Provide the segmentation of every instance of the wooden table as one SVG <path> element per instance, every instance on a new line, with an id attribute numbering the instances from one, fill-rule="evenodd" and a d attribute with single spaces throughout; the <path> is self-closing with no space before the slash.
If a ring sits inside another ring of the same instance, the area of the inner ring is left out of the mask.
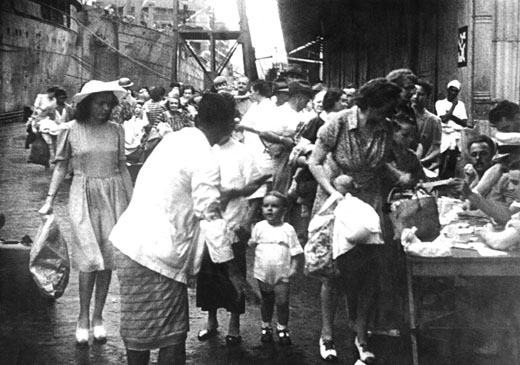
<path id="1" fill-rule="evenodd" d="M 417 333 L 418 324 L 416 318 L 416 309 L 413 286 L 413 281 L 415 277 L 489 277 L 520 276 L 520 252 L 510 253 L 506 256 L 494 257 L 482 257 L 475 250 L 456 249 L 452 249 L 452 257 L 431 258 L 419 257 L 407 255 L 406 259 L 407 265 L 407 280 L 409 308 L 409 314 L 412 349 L 413 365 L 419 365 L 417 338 Z"/>

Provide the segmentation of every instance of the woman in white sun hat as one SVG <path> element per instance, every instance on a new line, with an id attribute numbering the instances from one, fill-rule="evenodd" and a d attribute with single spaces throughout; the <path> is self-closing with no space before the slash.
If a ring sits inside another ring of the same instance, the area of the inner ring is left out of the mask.
<path id="1" fill-rule="evenodd" d="M 43 214 L 52 214 L 54 200 L 58 190 L 65 177 L 70 164 L 74 173 L 69 199 L 69 215 L 72 227 L 74 240 L 68 244 L 73 269 L 79 269 L 79 283 L 80 311 L 76 331 L 76 343 L 82 345 L 88 345 L 91 326 L 95 342 L 106 342 L 106 331 L 103 325 L 102 313 L 105 303 L 114 267 L 113 249 L 108 237 L 114 225 L 127 206 L 132 194 L 132 184 L 125 164 L 124 143 L 124 133 L 121 126 L 109 121 L 112 110 L 127 92 L 115 82 L 105 82 L 93 80 L 86 83 L 78 94 L 73 97 L 76 107 L 76 119 L 65 124 L 58 137 L 54 171 L 45 203 L 38 213 Z M 95 295 L 93 316 L 90 322 L 90 303 L 95 287 Z"/>

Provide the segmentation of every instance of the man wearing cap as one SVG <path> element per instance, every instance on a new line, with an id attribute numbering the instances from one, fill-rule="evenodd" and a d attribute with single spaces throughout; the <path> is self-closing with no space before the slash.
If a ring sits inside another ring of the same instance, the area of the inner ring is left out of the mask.
<path id="1" fill-rule="evenodd" d="M 276 105 L 276 106 L 280 106 L 287 102 L 289 98 L 287 81 L 284 79 L 278 79 L 274 81 L 274 85 L 273 96 L 272 98 Z"/>
<path id="2" fill-rule="evenodd" d="M 461 148 L 460 143 L 462 129 L 467 126 L 468 117 L 464 103 L 457 98 L 461 88 L 461 83 L 457 80 L 452 80 L 447 85 L 447 99 L 438 100 L 435 104 L 436 113 L 441 119 L 442 130 L 441 147 L 441 158 L 439 174 L 439 178 L 444 179 L 454 177 L 456 173 L 456 168 L 457 160 L 460 155 Z"/>
<path id="3" fill-rule="evenodd" d="M 289 64 L 286 70 L 282 73 L 283 75 L 286 79 L 288 83 L 292 82 L 293 81 L 303 81 L 307 80 L 307 76 L 305 70 L 300 65 L 296 64 Z"/>
<path id="4" fill-rule="evenodd" d="M 310 86 L 306 83 L 302 81 L 290 81 L 288 87 L 289 101 L 278 108 L 270 131 L 263 132 L 259 135 L 264 139 L 272 144 L 268 149 L 272 159 L 274 168 L 273 183 L 273 189 L 286 194 L 290 186 L 293 171 L 288 164 L 289 155 L 296 143 L 297 135 L 302 129 L 304 125 L 303 119 L 304 115 L 300 113 L 305 107 L 314 94 Z"/>

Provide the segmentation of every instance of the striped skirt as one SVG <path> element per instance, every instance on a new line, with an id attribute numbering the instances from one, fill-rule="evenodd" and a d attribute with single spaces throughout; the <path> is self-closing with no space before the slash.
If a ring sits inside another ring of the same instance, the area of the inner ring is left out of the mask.
<path id="1" fill-rule="evenodd" d="M 137 263 L 115 248 L 117 272 L 120 286 L 121 306 L 121 317 L 120 334 L 127 349 L 138 351 L 145 351 L 180 344 L 185 342 L 189 328 L 189 318 L 187 289 L 186 285 L 163 276 Z"/>

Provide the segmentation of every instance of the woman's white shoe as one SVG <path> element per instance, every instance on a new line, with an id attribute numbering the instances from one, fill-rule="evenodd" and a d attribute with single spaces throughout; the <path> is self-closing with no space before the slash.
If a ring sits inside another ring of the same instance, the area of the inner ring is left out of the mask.
<path id="1" fill-rule="evenodd" d="M 89 337 L 89 329 L 87 328 L 83 328 L 77 327 L 76 330 L 75 336 L 77 345 L 88 345 Z"/>
<path id="2" fill-rule="evenodd" d="M 375 355 L 367 349 L 367 344 L 365 343 L 360 343 L 357 336 L 356 336 L 355 340 L 355 344 L 357 349 L 359 353 L 359 359 L 363 362 L 367 364 L 372 364 L 375 360 Z"/>
<path id="3" fill-rule="evenodd" d="M 105 342 L 107 339 L 107 333 L 105 328 L 103 325 L 93 326 L 93 336 L 95 341 L 100 342 Z"/>
<path id="4" fill-rule="evenodd" d="M 337 353 L 334 344 L 332 340 L 324 340 L 320 337 L 319 343 L 320 347 L 320 354 L 323 360 L 325 361 L 332 362 L 337 360 Z"/>

